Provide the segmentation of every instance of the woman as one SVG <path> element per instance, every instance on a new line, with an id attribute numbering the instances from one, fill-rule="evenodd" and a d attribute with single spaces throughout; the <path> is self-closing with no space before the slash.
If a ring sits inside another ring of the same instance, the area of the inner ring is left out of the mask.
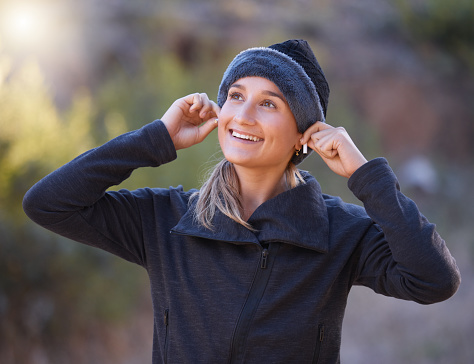
<path id="1" fill-rule="evenodd" d="M 345 131 L 324 123 L 329 93 L 324 75 L 308 44 L 300 40 L 292 40 L 265 48 L 253 48 L 240 53 L 230 64 L 223 77 L 216 104 L 204 94 L 190 95 L 176 101 L 161 119 L 117 138 L 78 157 L 37 183 L 25 196 L 24 209 L 33 220 L 52 231 L 80 242 L 98 247 L 144 267 L 149 273 L 154 313 L 153 363 L 338 363 L 342 321 L 348 294 L 352 285 L 364 285 L 382 294 L 427 304 L 445 300 L 455 293 L 460 283 L 459 271 L 444 242 L 429 222 L 419 212 L 415 204 L 399 191 L 397 180 L 384 158 L 367 162 Z M 137 168 L 164 164 L 176 158 L 176 150 L 189 147 L 204 140 L 216 126 L 224 157 L 199 191 L 184 191 L 179 188 L 105 192 L 110 186 L 119 184 Z M 315 150 L 334 172 L 348 178 L 349 189 L 364 203 L 364 208 L 342 202 L 339 198 L 323 194 L 314 177 L 295 168 L 307 155 L 302 152 L 306 143 L 308 150 Z"/>

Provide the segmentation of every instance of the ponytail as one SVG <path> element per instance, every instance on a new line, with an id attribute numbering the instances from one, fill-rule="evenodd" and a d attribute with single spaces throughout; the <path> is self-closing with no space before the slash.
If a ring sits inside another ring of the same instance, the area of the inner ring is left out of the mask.
<path id="1" fill-rule="evenodd" d="M 225 159 L 223 159 L 211 170 L 206 180 L 199 191 L 194 193 L 191 197 L 191 201 L 197 198 L 196 207 L 194 213 L 194 217 L 196 221 L 208 229 L 213 230 L 212 221 L 217 208 L 224 214 L 236 222 L 253 231 L 255 230 L 249 223 L 242 218 L 242 207 L 240 199 L 240 187 L 238 177 L 233 164 Z M 286 168 L 285 173 L 288 189 L 294 188 L 305 181 L 294 164 L 290 162 Z"/>

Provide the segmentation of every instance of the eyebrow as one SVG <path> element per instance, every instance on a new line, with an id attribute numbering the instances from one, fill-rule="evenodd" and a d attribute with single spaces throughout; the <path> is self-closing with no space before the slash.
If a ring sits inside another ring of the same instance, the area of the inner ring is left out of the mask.
<path id="1" fill-rule="evenodd" d="M 269 90 L 265 90 L 261 92 L 264 95 L 276 97 L 280 99 L 281 99 L 286 105 L 287 101 L 284 96 L 280 93 L 277 93 Z M 230 88 L 234 88 L 233 87 L 240 89 L 245 90 L 245 87 L 242 85 L 235 83 L 230 86 Z"/>

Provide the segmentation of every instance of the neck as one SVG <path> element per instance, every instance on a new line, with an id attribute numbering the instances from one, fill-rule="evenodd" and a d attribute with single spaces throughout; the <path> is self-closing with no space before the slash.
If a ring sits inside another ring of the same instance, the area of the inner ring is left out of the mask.
<path id="1" fill-rule="evenodd" d="M 286 180 L 284 170 L 262 172 L 260 169 L 255 169 L 243 168 L 235 165 L 236 172 L 239 179 L 241 200 L 243 211 L 243 218 L 247 221 L 256 209 L 263 203 L 288 189 Z"/>

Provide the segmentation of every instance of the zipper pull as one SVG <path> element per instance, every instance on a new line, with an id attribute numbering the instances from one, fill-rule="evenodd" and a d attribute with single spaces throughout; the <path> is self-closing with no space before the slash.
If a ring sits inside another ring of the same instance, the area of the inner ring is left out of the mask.
<path id="1" fill-rule="evenodd" d="M 324 338 L 324 325 L 321 325 L 319 328 L 319 338 L 320 342 L 322 342 Z"/>
<path id="2" fill-rule="evenodd" d="M 262 269 L 266 269 L 267 265 L 268 254 L 268 250 L 266 247 L 264 250 L 263 248 L 261 259 L 261 267 Z"/>

